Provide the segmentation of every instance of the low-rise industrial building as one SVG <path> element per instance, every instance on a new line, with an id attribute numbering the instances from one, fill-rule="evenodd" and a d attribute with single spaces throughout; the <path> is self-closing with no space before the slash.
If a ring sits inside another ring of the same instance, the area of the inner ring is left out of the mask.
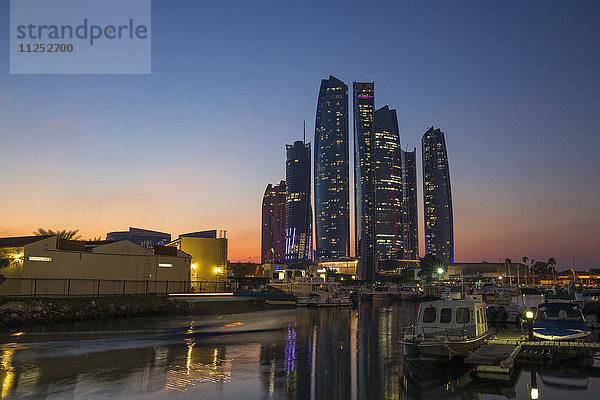
<path id="1" fill-rule="evenodd" d="M 126 240 L 114 241 L 79 241 L 62 239 L 56 236 L 28 236 L 20 237 L 0 238 L 0 249 L 11 256 L 12 262 L 10 266 L 0 271 L 8 279 L 0 288 L 0 294 L 9 295 L 71 295 L 149 293 L 169 291 L 169 283 L 172 291 L 181 291 L 189 289 L 191 256 L 177 249 L 157 246 L 149 250 Z"/>
<path id="2" fill-rule="evenodd" d="M 225 231 L 220 231 L 218 236 L 216 230 L 210 230 L 179 235 L 180 237 L 167 245 L 179 249 L 192 257 L 191 262 L 191 277 L 192 285 L 196 291 L 204 291 L 202 284 L 204 282 L 225 282 L 227 277 L 227 256 L 228 244 Z"/>

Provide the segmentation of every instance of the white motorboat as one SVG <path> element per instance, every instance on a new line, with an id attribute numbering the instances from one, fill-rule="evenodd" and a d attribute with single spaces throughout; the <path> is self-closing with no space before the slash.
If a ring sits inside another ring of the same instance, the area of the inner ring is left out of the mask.
<path id="1" fill-rule="evenodd" d="M 401 342 L 406 356 L 425 362 L 446 362 L 456 358 L 462 358 L 482 345 L 486 339 L 490 338 L 494 334 L 494 330 L 488 327 L 486 315 L 486 304 L 482 303 L 463 300 L 440 300 L 438 301 L 424 302 L 420 305 L 416 324 L 403 330 Z"/>
<path id="2" fill-rule="evenodd" d="M 285 280 L 281 281 L 277 280 L 273 280 L 270 285 L 287 293 L 293 294 L 296 298 L 296 306 L 302 306 L 332 307 L 339 306 L 347 306 L 351 304 L 350 297 L 345 291 L 341 290 L 338 283 L 332 280 L 328 281 L 319 277 L 306 277 L 296 277 L 291 281 Z"/>
<path id="3" fill-rule="evenodd" d="M 414 301 L 422 299 L 424 295 L 424 291 L 421 287 L 413 285 L 404 285 L 399 288 L 397 292 L 401 300 L 406 301 Z"/>

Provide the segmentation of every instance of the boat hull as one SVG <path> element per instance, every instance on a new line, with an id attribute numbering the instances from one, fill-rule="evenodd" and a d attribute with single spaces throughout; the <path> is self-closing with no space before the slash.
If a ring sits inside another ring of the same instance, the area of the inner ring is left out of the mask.
<path id="1" fill-rule="evenodd" d="M 411 359 L 417 359 L 423 362 L 431 363 L 447 362 L 466 357 L 469 353 L 477 349 L 488 339 L 494 334 L 494 330 L 490 330 L 484 334 L 471 339 L 442 341 L 435 340 L 418 342 L 406 341 L 401 342 L 405 356 Z"/>

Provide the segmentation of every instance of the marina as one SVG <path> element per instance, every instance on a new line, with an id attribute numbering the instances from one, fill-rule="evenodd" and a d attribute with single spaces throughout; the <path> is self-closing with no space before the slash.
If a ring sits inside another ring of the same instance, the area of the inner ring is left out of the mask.
<path id="1" fill-rule="evenodd" d="M 171 396 L 180 399 L 204 398 L 235 399 L 302 399 L 337 398 L 360 399 L 416 399 L 439 398 L 457 399 L 530 398 L 534 380 L 540 399 L 560 399 L 576 387 L 581 399 L 593 399 L 600 384 L 599 364 L 595 357 L 571 358 L 557 362 L 540 357 L 553 348 L 598 351 L 598 330 L 592 331 L 591 343 L 527 341 L 526 334 L 512 324 L 505 327 L 495 326 L 497 335 L 483 344 L 477 360 L 467 363 L 461 359 L 424 369 L 409 360 L 400 344 L 403 331 L 417 319 L 418 302 L 399 301 L 377 302 L 363 301 L 357 307 L 321 308 L 300 307 L 216 316 L 170 316 L 55 324 L 1 332 L 2 373 L 0 380 L 5 398 L 121 398 L 156 399 Z M 502 363 L 509 371 L 484 371 L 484 351 L 499 364 L 520 347 L 512 365 Z"/>

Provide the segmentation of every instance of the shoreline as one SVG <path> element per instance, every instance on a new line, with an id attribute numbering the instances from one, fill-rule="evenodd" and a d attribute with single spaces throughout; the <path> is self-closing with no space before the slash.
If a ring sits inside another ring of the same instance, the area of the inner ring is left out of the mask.
<path id="1" fill-rule="evenodd" d="M 122 319 L 149 316 L 199 314 L 197 315 L 229 314 L 262 310 L 266 309 L 263 300 L 258 299 L 222 302 L 218 301 L 191 302 L 163 297 L 140 295 L 134 296 L 102 297 L 68 298 L 10 298 L 0 299 L 0 329 L 53 323 L 113 319 Z"/>

